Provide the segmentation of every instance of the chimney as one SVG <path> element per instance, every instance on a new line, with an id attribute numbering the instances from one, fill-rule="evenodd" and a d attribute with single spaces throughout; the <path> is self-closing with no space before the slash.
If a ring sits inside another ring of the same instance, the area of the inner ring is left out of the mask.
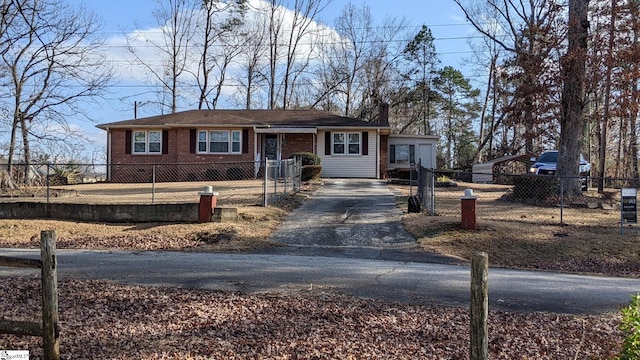
<path id="1" fill-rule="evenodd" d="M 378 124 L 379 124 L 383 126 L 389 126 L 389 107 L 388 103 L 384 102 L 382 102 L 379 106 Z"/>

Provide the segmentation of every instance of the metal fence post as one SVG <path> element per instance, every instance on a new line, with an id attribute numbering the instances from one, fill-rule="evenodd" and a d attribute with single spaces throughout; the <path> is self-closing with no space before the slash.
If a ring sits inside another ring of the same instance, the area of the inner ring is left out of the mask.
<path id="1" fill-rule="evenodd" d="M 277 184 L 279 176 L 280 166 L 280 162 L 278 161 L 276 161 L 274 167 L 274 174 L 273 178 L 274 188 L 274 193 L 273 198 L 274 196 L 274 202 L 278 202 Z"/>
<path id="2" fill-rule="evenodd" d="M 298 189 L 301 190 L 302 181 L 303 171 L 302 161 L 302 157 L 300 157 L 298 161 Z"/>
<path id="3" fill-rule="evenodd" d="M 152 196 L 151 201 L 153 205 L 155 202 L 155 191 L 156 173 L 156 167 L 155 163 L 152 167 Z"/>
<path id="4" fill-rule="evenodd" d="M 297 162 L 297 166 L 298 184 L 298 188 L 299 192 L 301 190 L 302 180 L 302 157 L 299 157 L 298 161 Z"/>
<path id="5" fill-rule="evenodd" d="M 422 206 L 426 205 L 424 195 L 424 185 L 422 181 L 422 173 L 421 158 L 418 159 L 416 175 L 417 177 L 417 195 L 422 204 Z"/>
<path id="6" fill-rule="evenodd" d="M 288 180 L 289 174 L 290 161 L 286 160 L 284 160 L 283 168 L 284 170 L 283 178 L 284 182 L 284 191 L 283 193 L 286 198 L 287 195 Z"/>
<path id="7" fill-rule="evenodd" d="M 435 216 L 435 173 L 434 169 L 430 169 L 429 172 L 430 192 L 430 203 L 432 216 Z"/>
<path id="8" fill-rule="evenodd" d="M 51 164 L 49 163 L 47 163 L 47 168 L 46 187 L 46 201 L 48 205 L 50 202 L 50 170 Z"/>
<path id="9" fill-rule="evenodd" d="M 263 200 L 264 207 L 268 207 L 268 198 L 267 200 L 268 194 L 268 159 L 269 158 L 265 157 L 264 162 L 264 191 L 263 189 L 264 197 L 264 202 Z"/>
<path id="10" fill-rule="evenodd" d="M 413 174 L 414 164 L 409 164 L 409 195 L 410 197 L 413 196 L 413 186 L 412 182 Z"/>
<path id="11" fill-rule="evenodd" d="M 560 181 L 560 223 L 562 226 L 563 222 L 563 218 L 564 198 L 564 180 L 561 176 Z"/>

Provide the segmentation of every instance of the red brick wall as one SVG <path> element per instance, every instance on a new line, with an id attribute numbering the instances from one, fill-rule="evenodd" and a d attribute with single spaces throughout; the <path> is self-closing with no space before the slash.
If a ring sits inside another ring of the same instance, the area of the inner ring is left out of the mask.
<path id="1" fill-rule="evenodd" d="M 215 180 L 226 180 L 230 178 L 247 178 L 253 176 L 254 162 L 254 132 L 250 129 L 248 134 L 248 153 L 242 154 L 204 154 L 190 153 L 190 129 L 186 128 L 168 129 L 168 149 L 167 154 L 149 155 L 125 153 L 126 139 L 126 129 L 111 129 L 111 180 L 115 182 L 150 182 L 152 178 L 155 164 L 156 181 Z"/>
<path id="2" fill-rule="evenodd" d="M 307 152 L 316 153 L 315 140 L 316 134 L 285 134 L 284 138 L 284 142 L 282 148 L 282 159 L 286 159 L 290 157 L 292 153 L 303 152 Z"/>
<path id="3" fill-rule="evenodd" d="M 388 160 L 388 147 L 389 135 L 381 135 L 380 138 L 380 175 L 382 179 L 388 179 L 388 166 L 387 168 Z"/>

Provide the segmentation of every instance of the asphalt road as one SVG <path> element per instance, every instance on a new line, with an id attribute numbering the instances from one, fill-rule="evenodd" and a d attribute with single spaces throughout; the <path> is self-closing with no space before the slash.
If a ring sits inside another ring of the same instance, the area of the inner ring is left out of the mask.
<path id="1" fill-rule="evenodd" d="M 289 246 L 252 254 L 222 254 L 154 251 L 146 252 L 58 250 L 58 278 L 93 279 L 111 280 L 122 283 L 238 291 L 246 293 L 330 291 L 354 296 L 412 303 L 454 306 L 469 306 L 470 273 L 468 265 L 462 265 L 454 259 L 416 251 L 415 241 L 399 224 L 401 214 L 389 189 L 379 180 L 339 180 L 330 180 L 315 196 L 287 217 L 270 239 Z M 632 294 L 640 292 L 640 279 L 627 279 L 494 269 L 489 270 L 489 300 L 491 309 L 511 311 L 538 311 L 581 314 L 614 311 L 628 304 Z M 0 249 L 0 255 L 39 258 L 39 250 Z M 0 276 L 33 274 L 33 270 L 0 267 Z"/>
<path id="2" fill-rule="evenodd" d="M 467 266 L 439 264 L 316 256 L 265 255 L 255 254 L 224 254 L 169 252 L 139 252 L 58 250 L 58 278 L 111 280 L 119 283 L 237 291 L 245 293 L 326 291 L 361 297 L 430 305 L 467 306 L 469 302 L 470 272 Z M 586 314 L 606 313 L 629 303 L 631 294 L 640 291 L 640 280 L 570 275 L 552 273 L 489 269 L 489 287 L 490 309 L 512 311 L 539 311 L 561 313 Z M 0 249 L 0 255 L 39 258 L 39 250 Z M 0 276 L 33 274 L 35 270 L 0 267 Z"/>

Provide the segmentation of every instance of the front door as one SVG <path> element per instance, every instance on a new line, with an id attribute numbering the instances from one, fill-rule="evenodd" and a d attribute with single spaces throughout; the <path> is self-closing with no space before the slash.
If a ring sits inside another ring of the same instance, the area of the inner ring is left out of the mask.
<path id="1" fill-rule="evenodd" d="M 279 160 L 278 153 L 278 134 L 265 134 L 264 143 L 264 148 L 265 146 L 264 153 L 266 158 L 270 160 Z"/>

